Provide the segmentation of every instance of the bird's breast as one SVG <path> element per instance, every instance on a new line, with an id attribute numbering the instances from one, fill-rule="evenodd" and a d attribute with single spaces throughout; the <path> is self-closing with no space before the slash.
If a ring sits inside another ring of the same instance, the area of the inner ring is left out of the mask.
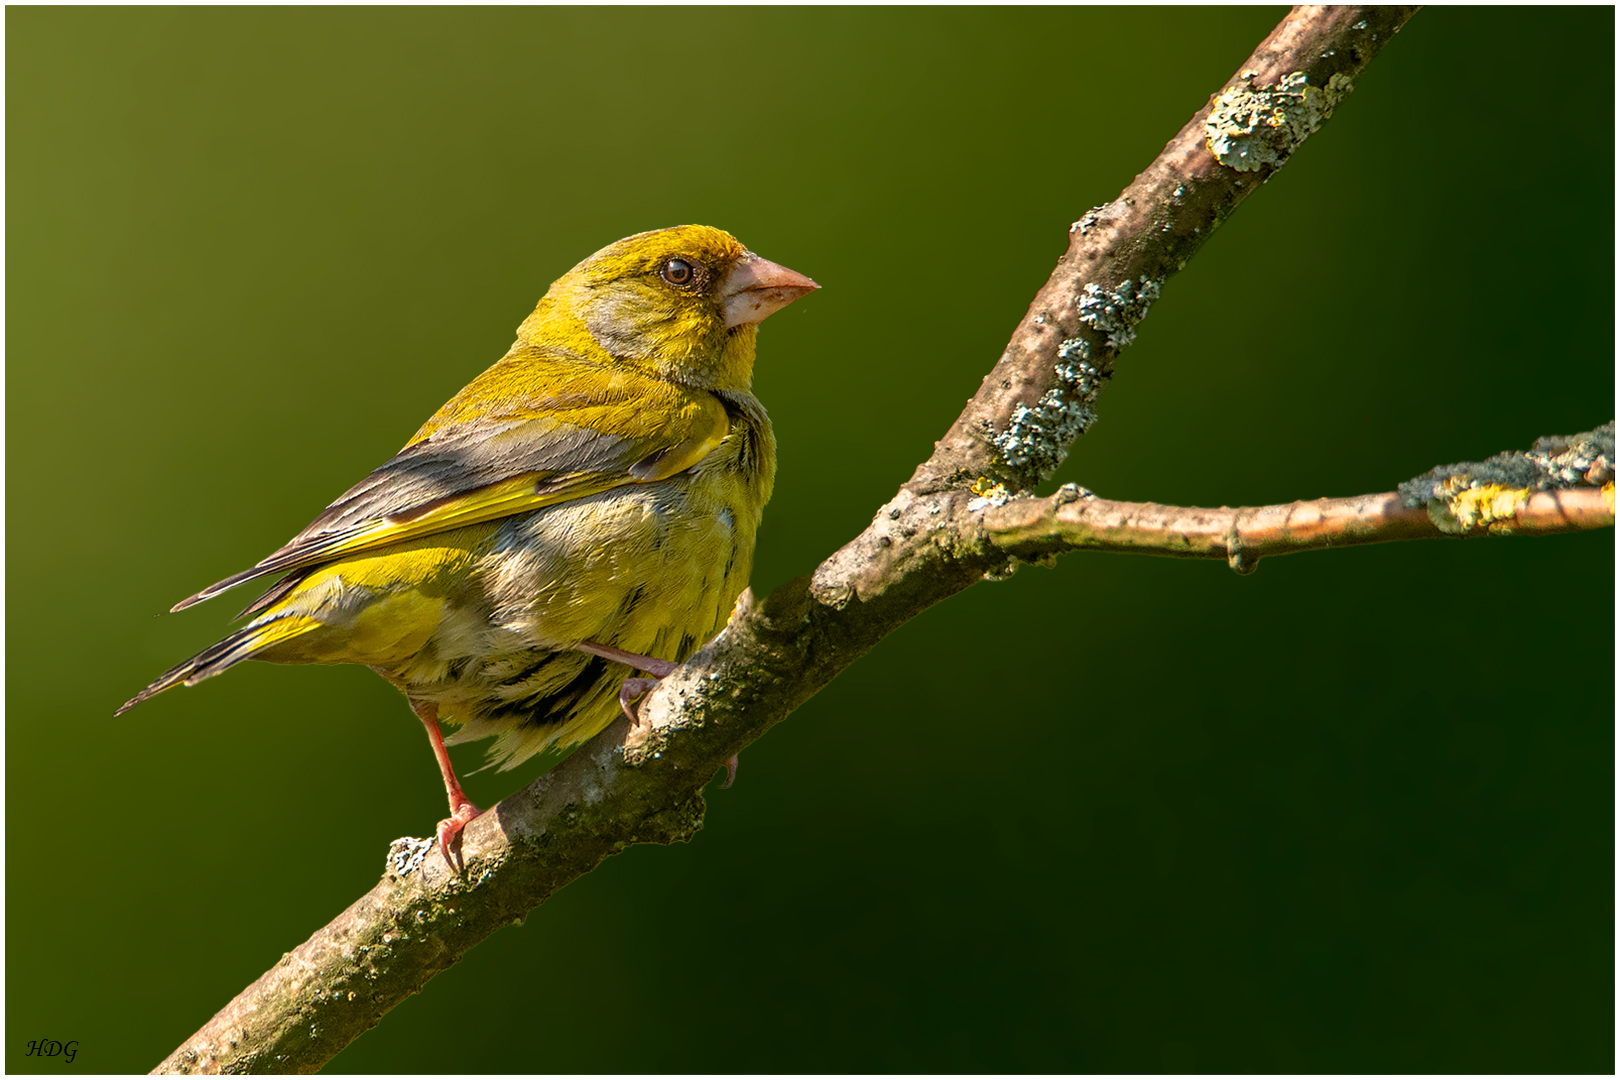
<path id="1" fill-rule="evenodd" d="M 734 421 L 725 442 L 695 467 L 656 483 L 632 484 L 503 521 L 480 568 L 496 634 L 537 648 L 570 648 L 580 640 L 591 640 L 670 660 L 679 660 L 719 630 L 751 572 L 755 540 L 774 472 L 774 448 L 768 431 L 745 414 Z"/>
<path id="2" fill-rule="evenodd" d="M 731 424 L 723 442 L 695 466 L 655 483 L 633 483 L 501 520 L 475 561 L 471 592 L 447 600 L 439 630 L 411 662 L 391 675 L 417 697 L 442 704 L 441 717 L 466 725 L 464 737 L 504 734 L 496 753 L 514 762 L 555 741 L 564 746 L 591 736 L 618 714 L 617 687 L 627 673 L 574 650 L 585 639 L 669 661 L 682 660 L 722 628 L 751 573 L 756 535 L 775 475 L 774 440 L 763 409 L 747 395 L 741 405 L 726 401 Z"/>

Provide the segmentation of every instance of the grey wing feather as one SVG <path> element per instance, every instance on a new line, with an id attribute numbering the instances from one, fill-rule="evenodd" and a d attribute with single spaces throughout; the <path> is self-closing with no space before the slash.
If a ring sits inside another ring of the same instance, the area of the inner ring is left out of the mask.
<path id="1" fill-rule="evenodd" d="M 527 417 L 493 427 L 486 418 L 477 425 L 450 426 L 406 448 L 342 495 L 292 540 L 253 567 L 225 579 L 173 606 L 176 612 L 260 576 L 306 565 L 359 533 L 386 519 L 402 520 L 466 492 L 526 474 L 536 474 L 537 491 L 543 493 L 547 477 L 596 472 L 623 472 L 634 464 L 635 442 L 545 416 Z M 249 607 L 248 612 L 259 610 L 281 593 L 278 587 Z"/>
<path id="2" fill-rule="evenodd" d="M 406 448 L 336 500 L 305 529 L 270 557 L 289 553 L 308 542 L 384 519 L 402 517 L 463 493 L 528 473 L 570 474 L 626 470 L 632 462 L 623 460 L 631 441 L 546 417 L 515 421 L 492 429 L 486 422 L 477 429 L 449 428 Z"/>

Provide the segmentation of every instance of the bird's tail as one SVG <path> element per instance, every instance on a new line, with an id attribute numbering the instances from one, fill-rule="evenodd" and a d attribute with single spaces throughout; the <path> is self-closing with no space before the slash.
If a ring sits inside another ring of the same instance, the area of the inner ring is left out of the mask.
<path id="1" fill-rule="evenodd" d="M 195 656 L 163 673 L 147 687 L 116 710 L 115 716 L 120 715 L 153 696 L 178 684 L 193 685 L 202 680 L 222 672 L 244 660 L 249 659 L 275 645 L 321 627 L 321 622 L 307 616 L 286 615 L 248 625 Z"/>

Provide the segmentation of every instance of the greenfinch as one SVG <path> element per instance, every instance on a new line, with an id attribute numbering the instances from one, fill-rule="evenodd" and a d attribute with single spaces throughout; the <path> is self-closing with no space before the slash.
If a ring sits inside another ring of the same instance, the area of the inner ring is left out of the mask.
<path id="1" fill-rule="evenodd" d="M 480 812 L 464 794 L 446 752 L 438 721 L 460 725 L 451 743 L 495 736 L 491 759 L 506 769 L 551 746 L 568 747 L 596 735 L 639 694 L 721 629 L 749 576 L 758 525 L 775 480 L 775 439 L 766 411 L 750 390 L 758 323 L 819 286 L 801 274 L 756 256 L 723 230 L 685 226 L 634 235 L 594 253 L 554 283 L 520 327 L 509 352 L 436 412 L 397 454 L 328 506 L 305 530 L 260 562 L 176 604 L 175 612 L 266 574 L 285 575 L 241 613 L 250 623 L 162 675 L 118 710 L 120 714 L 175 684 L 192 685 L 250 658 L 278 663 L 365 664 L 400 689 L 427 730 L 445 784 L 450 814 L 436 830 L 446 860 L 461 829 Z"/>

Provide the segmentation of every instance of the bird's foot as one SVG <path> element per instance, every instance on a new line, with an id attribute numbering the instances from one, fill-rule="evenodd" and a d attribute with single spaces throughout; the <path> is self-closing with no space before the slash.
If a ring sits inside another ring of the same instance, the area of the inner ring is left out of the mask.
<path id="1" fill-rule="evenodd" d="M 452 816 L 441 821 L 436 830 L 440 849 L 445 861 L 454 869 L 458 869 L 457 861 L 452 858 L 452 844 L 459 854 L 461 831 L 467 824 L 480 815 L 482 811 L 470 802 L 462 800 L 459 805 L 451 804 Z M 464 869 L 464 860 L 459 868 Z"/>
<path id="2" fill-rule="evenodd" d="M 620 688 L 619 703 L 623 712 L 631 722 L 633 735 L 645 727 L 636 706 L 638 700 L 657 685 L 660 680 L 676 669 L 677 664 L 656 658 L 644 656 L 590 641 L 582 641 L 577 647 L 580 652 L 625 664 L 638 670 L 648 672 L 651 677 L 633 677 L 625 679 Z M 727 777 L 721 788 L 729 788 L 734 783 L 738 767 L 738 756 L 734 754 L 726 761 Z"/>
<path id="3" fill-rule="evenodd" d="M 621 686 L 619 694 L 619 702 L 622 710 L 631 722 L 633 730 L 645 726 L 640 718 L 635 702 L 659 683 L 659 678 L 632 677 L 625 679 Z"/>
<path id="4" fill-rule="evenodd" d="M 630 721 L 633 731 L 644 726 L 635 707 L 636 701 L 654 687 L 663 678 L 675 670 L 678 665 L 672 662 L 638 654 L 590 641 L 581 641 L 577 647 L 578 651 L 625 665 L 637 670 L 647 672 L 650 677 L 629 677 L 622 683 L 619 695 L 621 709 Z"/>

